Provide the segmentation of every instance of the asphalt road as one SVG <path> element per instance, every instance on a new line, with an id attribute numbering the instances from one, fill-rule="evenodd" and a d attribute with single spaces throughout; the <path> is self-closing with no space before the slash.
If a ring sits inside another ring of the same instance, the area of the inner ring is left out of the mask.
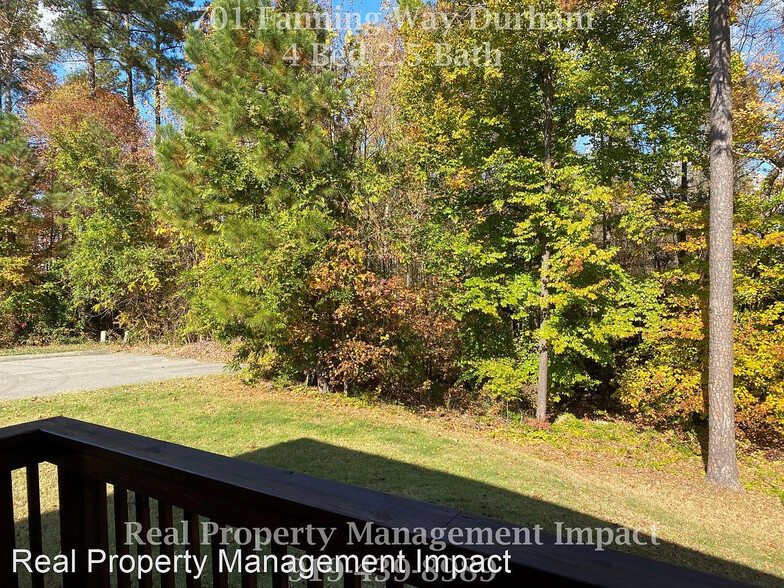
<path id="1" fill-rule="evenodd" d="M 0 399 L 12 399 L 75 391 L 95 389 L 206 374 L 220 373 L 223 369 L 223 364 L 201 362 L 188 359 L 173 359 L 160 356 L 99 352 L 72 352 L 65 353 L 0 357 Z"/>

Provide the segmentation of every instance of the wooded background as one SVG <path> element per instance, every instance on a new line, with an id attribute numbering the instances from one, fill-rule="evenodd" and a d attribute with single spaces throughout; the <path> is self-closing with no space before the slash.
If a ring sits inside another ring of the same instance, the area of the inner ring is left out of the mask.
<path id="1" fill-rule="evenodd" d="M 204 15 L 188 1 L 46 0 L 44 13 L 33 0 L 5 0 L 0 10 L 0 340 L 3 345 L 74 340 L 111 328 L 144 339 L 214 338 L 232 343 L 256 376 L 296 378 L 332 391 L 375 395 L 410 403 L 459 405 L 481 398 L 500 400 L 522 414 L 542 410 L 609 411 L 650 424 L 691 429 L 707 423 L 710 70 L 708 6 L 680 0 L 488 1 L 492 12 L 579 10 L 593 15 L 593 28 L 503 30 L 471 27 L 469 6 L 407 0 L 398 7 L 423 16 L 432 10 L 455 18 L 451 27 L 429 28 L 390 21 L 351 32 L 259 27 L 260 1 L 215 0 Z M 784 50 L 782 2 L 748 0 L 732 3 L 732 60 L 734 116 L 734 389 L 738 432 L 756 444 L 782 446 L 784 433 Z M 456 56 L 487 44 L 500 52 L 500 63 L 437 64 L 438 44 Z M 306 0 L 278 2 L 278 12 L 327 10 Z M 325 44 L 334 58 L 321 65 L 318 44 Z M 368 60 L 347 60 L 351 48 L 362 49 Z"/>

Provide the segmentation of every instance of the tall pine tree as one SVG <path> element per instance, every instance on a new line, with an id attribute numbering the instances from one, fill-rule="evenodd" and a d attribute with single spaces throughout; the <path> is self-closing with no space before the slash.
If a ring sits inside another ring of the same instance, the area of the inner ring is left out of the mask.
<path id="1" fill-rule="evenodd" d="M 184 86 L 169 87 L 167 100 L 182 122 L 182 130 L 164 129 L 158 148 L 161 170 L 158 180 L 160 210 L 177 225 L 184 235 L 196 242 L 200 261 L 194 272 L 196 293 L 192 317 L 227 338 L 241 336 L 248 343 L 244 356 L 252 358 L 267 348 L 284 345 L 289 335 L 287 325 L 297 297 L 304 295 L 306 271 L 321 253 L 324 238 L 340 208 L 337 202 L 345 172 L 341 151 L 342 131 L 338 120 L 345 98 L 339 80 L 331 69 L 314 65 L 313 56 L 320 36 L 314 30 L 277 28 L 259 20 L 262 4 L 253 0 L 239 2 L 240 23 L 235 23 L 237 1 L 220 0 L 211 6 L 213 25 L 189 30 L 185 54 L 193 68 Z M 286 9 L 303 12 L 317 8 L 309 3 L 291 4 Z"/>
<path id="2" fill-rule="evenodd" d="M 44 33 L 40 25 L 40 16 L 37 3 L 33 0 L 5 0 L 0 7 L 0 111 L 7 113 L 13 112 L 15 105 L 30 91 L 29 80 L 37 70 L 45 67 L 47 58 L 44 52 L 46 44 Z"/>
<path id="3" fill-rule="evenodd" d="M 733 380 L 734 363 L 733 212 L 734 184 L 731 61 L 730 8 L 729 0 L 709 0 L 711 72 L 710 229 L 709 355 L 708 384 L 709 418 L 709 438 L 707 475 L 708 481 L 736 490 L 741 488 L 738 474 L 735 437 L 735 402 Z"/>

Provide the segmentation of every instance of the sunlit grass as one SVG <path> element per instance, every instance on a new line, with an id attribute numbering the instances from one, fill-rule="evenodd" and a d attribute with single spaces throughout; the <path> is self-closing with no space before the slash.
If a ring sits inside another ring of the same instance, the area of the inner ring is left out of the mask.
<path id="1" fill-rule="evenodd" d="M 401 407 L 368 403 L 336 395 L 324 396 L 304 389 L 284 389 L 268 384 L 248 388 L 230 374 L 13 401 L 0 404 L 0 426 L 58 415 L 68 416 L 214 452 L 458 508 L 527 525 L 540 524 L 553 531 L 555 520 L 578 526 L 604 522 L 635 527 L 657 526 L 665 546 L 637 550 L 642 554 L 751 581 L 766 580 L 730 562 L 784 578 L 784 508 L 773 491 L 784 477 L 782 463 L 745 459 L 741 465 L 745 484 L 752 489 L 738 495 L 711 487 L 703 481 L 701 459 L 690 446 L 672 436 L 622 423 L 586 422 L 568 416 L 557 421 L 549 432 L 512 424 L 497 427 L 471 426 L 469 420 L 443 414 L 419 415 Z M 43 482 L 44 508 L 56 509 L 56 487 L 50 469 Z M 24 496 L 19 490 L 16 509 L 24 514 Z"/>

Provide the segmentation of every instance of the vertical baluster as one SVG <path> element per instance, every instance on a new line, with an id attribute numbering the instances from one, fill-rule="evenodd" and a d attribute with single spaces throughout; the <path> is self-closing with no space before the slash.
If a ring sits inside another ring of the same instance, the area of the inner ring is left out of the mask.
<path id="1" fill-rule="evenodd" d="M 211 537 L 212 563 L 213 588 L 228 588 L 228 575 L 226 571 L 221 571 L 219 563 L 220 555 L 222 551 L 225 551 L 225 546 L 222 546 L 220 541 L 222 533 L 219 532 Z"/>
<path id="2" fill-rule="evenodd" d="M 200 553 L 199 518 L 197 514 L 184 512 L 183 517 L 188 523 L 188 536 L 187 540 L 188 546 L 188 551 L 191 559 L 200 557 Z M 200 588 L 201 584 L 200 579 L 195 579 L 191 573 L 190 575 L 186 575 L 186 588 Z"/>
<path id="3" fill-rule="evenodd" d="M 88 516 L 86 521 L 88 538 L 88 548 L 100 549 L 106 554 L 108 560 L 109 546 L 108 521 L 108 503 L 106 483 L 85 478 L 85 502 L 93 507 L 86 508 Z M 96 585 L 110 587 L 110 576 L 108 562 L 104 562 L 97 571 L 94 567 L 93 574 L 97 579 Z"/>
<path id="4" fill-rule="evenodd" d="M 323 578 L 318 570 L 314 570 L 313 573 L 319 575 L 318 579 L 311 579 L 306 581 L 306 586 L 309 588 L 323 588 L 324 584 Z"/>
<path id="5" fill-rule="evenodd" d="M 2 567 L 0 574 L 2 585 L 11 588 L 18 588 L 18 576 L 13 572 L 12 565 L 13 550 L 15 547 L 15 525 L 13 503 L 12 478 L 10 471 L 0 473 L 0 556 Z"/>
<path id="6" fill-rule="evenodd" d="M 33 560 L 43 553 L 40 494 L 39 464 L 30 464 L 26 469 L 27 487 L 29 540 L 31 555 Z M 33 588 L 44 588 L 44 579 L 42 574 L 34 570 L 32 574 L 32 584 Z"/>
<path id="7" fill-rule="evenodd" d="M 108 523 L 106 483 L 91 479 L 68 470 L 60 465 L 58 469 L 58 482 L 59 488 L 61 545 L 63 553 L 68 554 L 73 550 L 77 554 L 76 569 L 74 573 L 63 575 L 63 588 L 85 588 L 109 586 L 109 569 L 106 563 L 93 567 L 92 572 L 88 574 L 87 555 L 89 549 L 100 549 L 108 553 Z"/>
<path id="8" fill-rule="evenodd" d="M 136 515 L 137 522 L 141 524 L 141 531 L 142 537 L 146 538 L 151 526 L 149 497 L 136 493 L 135 492 Z M 143 575 L 139 581 L 140 588 L 152 588 L 153 584 L 152 574 L 148 573 Z M 140 555 L 152 556 L 151 546 L 145 540 L 144 545 L 136 546 Z"/>
<path id="9" fill-rule="evenodd" d="M 241 588 L 257 588 L 258 584 L 257 581 L 257 577 L 255 573 L 247 573 L 243 570 L 241 574 Z M 253 554 L 252 543 L 248 544 L 241 547 L 244 561 L 247 561 L 247 556 Z"/>
<path id="10" fill-rule="evenodd" d="M 72 549 L 84 549 L 85 545 L 84 532 L 84 503 L 82 494 L 83 478 L 60 467 L 58 467 L 58 481 L 60 516 L 60 531 L 61 549 L 63 554 L 69 554 Z M 86 579 L 86 569 L 78 569 L 63 575 L 63 588 L 81 588 Z M 83 561 L 77 563 L 83 566 Z"/>
<path id="11" fill-rule="evenodd" d="M 272 575 L 272 584 L 273 588 L 288 588 L 288 579 L 285 573 L 275 571 Z M 279 560 L 289 552 L 286 546 L 273 543 L 271 548 L 272 550 L 272 554 Z"/>
<path id="12" fill-rule="evenodd" d="M 126 533 L 129 516 L 128 491 L 115 485 L 114 490 L 114 511 L 115 533 L 115 546 L 116 554 L 120 557 L 130 554 L 130 547 L 126 541 Z M 130 574 L 124 573 L 117 569 L 117 584 L 118 588 L 131 588 L 131 579 Z"/>
<path id="13" fill-rule="evenodd" d="M 159 516 L 159 528 L 165 533 L 165 529 L 173 528 L 173 510 L 172 505 L 158 500 Z M 171 571 L 161 574 L 161 588 L 175 588 L 176 579 L 175 572 Z M 171 562 L 173 560 L 174 552 L 174 546 L 163 543 L 160 547 L 160 551 L 161 555 L 168 556 Z"/>

